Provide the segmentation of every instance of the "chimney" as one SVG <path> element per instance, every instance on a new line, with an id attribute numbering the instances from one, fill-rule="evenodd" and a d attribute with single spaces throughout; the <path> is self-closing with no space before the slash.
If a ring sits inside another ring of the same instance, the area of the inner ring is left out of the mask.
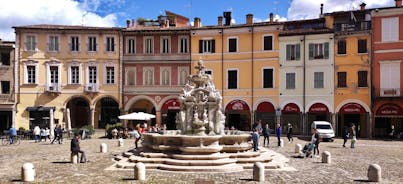
<path id="1" fill-rule="evenodd" d="M 365 10 L 366 3 L 365 5 L 364 1 L 361 5 L 360 3 L 360 9 L 361 11 Z"/>
<path id="2" fill-rule="evenodd" d="M 126 20 L 126 28 L 130 28 L 130 20 Z"/>
<path id="3" fill-rule="evenodd" d="M 253 23 L 253 14 L 247 14 L 246 17 L 246 24 L 248 25 L 252 25 Z"/>
<path id="4" fill-rule="evenodd" d="M 222 16 L 218 16 L 218 26 L 223 26 L 223 17 Z"/>
<path id="5" fill-rule="evenodd" d="M 402 7 L 402 0 L 395 0 L 395 3 L 396 7 Z"/>
<path id="6" fill-rule="evenodd" d="M 135 20 L 133 19 L 131 20 L 132 26 L 133 27 L 135 27 Z"/>
<path id="7" fill-rule="evenodd" d="M 269 14 L 270 22 L 271 24 L 273 21 L 273 13 L 271 13 Z"/>
<path id="8" fill-rule="evenodd" d="M 321 6 L 320 9 L 320 14 L 322 17 L 323 13 L 323 3 L 319 6 Z"/>
<path id="9" fill-rule="evenodd" d="M 194 27 L 201 27 L 201 19 L 197 17 L 195 17 L 194 20 Z"/>
<path id="10" fill-rule="evenodd" d="M 231 12 L 224 12 L 224 15 L 223 13 L 225 20 L 225 26 L 227 26 L 231 25 L 231 18 L 232 20 L 231 16 Z"/>

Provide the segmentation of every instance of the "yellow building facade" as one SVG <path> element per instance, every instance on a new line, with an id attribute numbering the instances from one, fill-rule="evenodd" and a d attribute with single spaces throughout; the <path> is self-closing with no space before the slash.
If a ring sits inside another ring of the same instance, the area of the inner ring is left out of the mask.
<path id="1" fill-rule="evenodd" d="M 16 34 L 16 83 L 15 88 L 17 96 L 16 128 L 22 127 L 26 129 L 31 129 L 35 126 L 53 128 L 56 123 L 66 129 L 79 128 L 86 125 L 91 125 L 96 128 L 103 128 L 108 123 L 117 121 L 117 117 L 120 113 L 119 108 L 121 101 L 120 88 L 121 84 L 120 51 L 120 28 L 102 28 L 75 26 L 36 25 L 29 26 L 14 27 Z"/>

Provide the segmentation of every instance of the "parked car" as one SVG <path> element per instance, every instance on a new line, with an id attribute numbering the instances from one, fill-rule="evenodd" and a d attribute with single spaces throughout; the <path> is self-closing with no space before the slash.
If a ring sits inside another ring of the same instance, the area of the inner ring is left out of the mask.
<path id="1" fill-rule="evenodd" d="M 335 136 L 335 134 L 332 126 L 330 122 L 324 121 L 313 121 L 312 125 L 311 123 L 311 129 L 316 128 L 318 132 L 322 139 L 322 140 L 326 141 L 324 140 L 334 141 L 333 139 Z"/>

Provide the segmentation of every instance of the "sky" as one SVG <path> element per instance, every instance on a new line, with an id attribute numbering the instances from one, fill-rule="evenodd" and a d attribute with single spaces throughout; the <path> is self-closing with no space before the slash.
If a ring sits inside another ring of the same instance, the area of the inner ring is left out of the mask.
<path id="1" fill-rule="evenodd" d="M 110 27 L 125 27 L 126 20 L 139 18 L 156 19 L 160 15 L 164 15 L 166 10 L 176 13 L 189 18 L 192 23 L 195 16 L 199 17 L 203 25 L 217 25 L 217 16 L 222 16 L 224 11 L 232 11 L 232 22 L 236 24 L 244 24 L 246 20 L 246 14 L 250 13 L 254 15 L 254 22 L 268 21 L 270 12 L 274 14 L 274 19 L 280 21 L 308 19 L 318 17 L 320 12 L 320 4 L 324 3 L 324 12 L 341 11 L 359 9 L 359 5 L 363 2 L 367 4 L 366 8 L 372 8 L 394 6 L 394 0 L 0 0 L 0 39 L 10 41 L 15 41 L 15 35 L 12 26 L 19 26 L 39 24 L 77 25 Z"/>

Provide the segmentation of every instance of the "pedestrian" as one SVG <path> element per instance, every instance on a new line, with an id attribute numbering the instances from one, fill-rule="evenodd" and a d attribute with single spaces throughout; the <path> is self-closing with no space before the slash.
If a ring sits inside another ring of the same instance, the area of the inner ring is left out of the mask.
<path id="1" fill-rule="evenodd" d="M 356 125 L 352 124 L 350 132 L 351 134 L 351 148 L 355 148 L 356 137 L 356 133 L 355 126 Z"/>
<path id="2" fill-rule="evenodd" d="M 394 139 L 395 131 L 394 125 L 391 125 L 391 127 L 389 135 L 390 139 L 393 140 Z"/>
<path id="3" fill-rule="evenodd" d="M 47 126 L 45 130 L 46 136 L 49 140 L 50 142 L 51 139 L 50 134 L 50 130 Z"/>
<path id="4" fill-rule="evenodd" d="M 282 129 L 280 123 L 277 123 L 276 126 L 276 135 L 278 140 L 278 144 L 279 148 L 281 145 L 281 141 L 280 137 L 281 139 Z"/>
<path id="5" fill-rule="evenodd" d="M 349 131 L 347 126 L 344 126 L 342 134 L 343 140 L 344 138 L 343 147 L 347 147 L 345 145 L 349 137 Z"/>
<path id="6" fill-rule="evenodd" d="M 317 155 L 319 156 L 319 150 L 320 136 L 316 128 L 313 128 L 312 133 L 311 141 L 313 145 L 314 144 L 315 145 L 314 150 L 314 155 Z M 316 153 L 317 151 L 317 154 Z"/>
<path id="7" fill-rule="evenodd" d="M 46 132 L 44 128 L 43 127 L 40 131 L 40 141 L 41 143 L 42 139 L 44 139 L 46 143 Z"/>
<path id="8" fill-rule="evenodd" d="M 133 134 L 135 139 L 135 149 L 139 148 L 138 147 L 138 143 L 141 137 L 139 131 L 137 130 L 133 130 Z"/>
<path id="9" fill-rule="evenodd" d="M 255 123 L 254 124 L 252 128 L 252 130 L 255 129 L 256 129 L 256 130 L 259 134 L 263 131 L 262 130 L 261 120 L 260 119 Z"/>
<path id="10" fill-rule="evenodd" d="M 59 123 L 57 130 L 58 135 L 59 139 L 58 140 L 59 144 L 62 144 L 63 142 L 63 130 L 60 124 Z"/>
<path id="11" fill-rule="evenodd" d="M 266 141 L 267 140 L 267 147 L 269 147 L 269 142 L 270 130 L 268 122 L 263 129 L 264 142 L 263 145 L 264 147 L 266 144 L 265 145 Z"/>
<path id="12" fill-rule="evenodd" d="M 78 133 L 75 133 L 74 137 L 71 141 L 71 151 L 73 154 L 77 154 L 77 156 L 79 152 L 80 154 L 81 152 L 80 163 L 83 163 L 87 162 L 86 156 L 84 151 L 82 149 L 81 151 L 80 144 L 80 140 L 79 142 L 80 137 Z"/>
<path id="13" fill-rule="evenodd" d="M 292 126 L 289 122 L 288 124 L 287 131 L 287 136 L 289 143 L 293 141 L 293 131 Z"/>
<path id="14" fill-rule="evenodd" d="M 255 152 L 259 150 L 258 145 L 259 147 L 259 137 L 260 137 L 257 129 L 253 129 L 252 137 L 253 145 L 253 149 Z"/>
<path id="15" fill-rule="evenodd" d="M 54 130 L 53 129 L 54 133 L 54 137 L 52 141 L 51 142 L 52 145 L 56 139 L 59 139 L 58 134 L 58 129 L 57 131 L 58 127 L 56 123 Z"/>
<path id="16" fill-rule="evenodd" d="M 35 126 L 33 130 L 33 131 L 35 142 L 38 142 L 39 140 L 40 134 L 40 130 L 39 126 Z"/>
<path id="17" fill-rule="evenodd" d="M 10 144 L 13 144 L 14 142 L 14 140 L 17 135 L 17 130 L 13 127 L 12 126 L 9 130 L 9 140 Z"/>

